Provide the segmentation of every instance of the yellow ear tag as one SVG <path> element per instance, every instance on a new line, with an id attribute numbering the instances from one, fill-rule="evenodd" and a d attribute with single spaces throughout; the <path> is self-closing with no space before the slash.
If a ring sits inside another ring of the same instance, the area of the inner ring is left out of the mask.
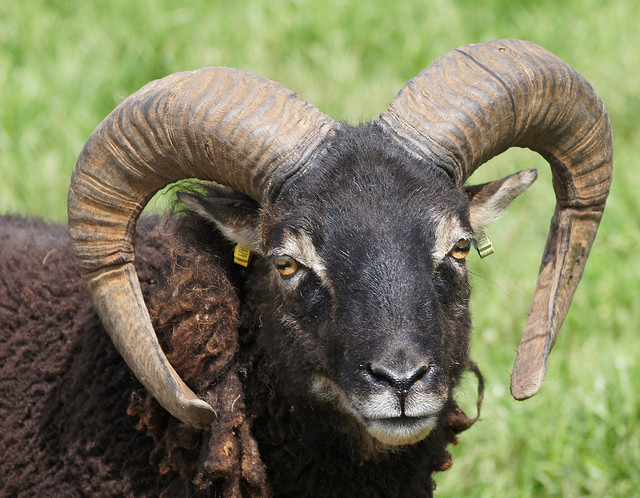
<path id="1" fill-rule="evenodd" d="M 234 263 L 246 267 L 249 265 L 251 258 L 251 251 L 245 247 L 241 247 L 239 244 L 234 247 Z"/>
<path id="2" fill-rule="evenodd" d="M 494 253 L 494 249 L 491 241 L 482 229 L 478 229 L 475 233 L 475 247 L 480 257 L 480 258 L 484 258 Z"/>

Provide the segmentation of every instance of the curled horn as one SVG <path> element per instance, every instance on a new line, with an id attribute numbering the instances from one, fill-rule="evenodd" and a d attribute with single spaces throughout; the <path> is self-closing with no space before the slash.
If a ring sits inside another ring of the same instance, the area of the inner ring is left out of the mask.
<path id="1" fill-rule="evenodd" d="M 175 74 L 147 85 L 124 101 L 98 126 L 85 145 L 74 169 L 68 196 L 68 215 L 72 252 L 101 319 L 116 347 L 138 379 L 171 414 L 190 426 L 207 427 L 213 419 L 213 409 L 187 387 L 169 363 L 160 347 L 143 300 L 134 264 L 134 238 L 136 222 L 143 208 L 154 193 L 168 184 L 186 178 L 209 180 L 232 187 L 263 203 L 273 199 L 285 181 L 303 167 L 336 124 L 333 120 L 283 86 L 253 74 L 230 68 L 210 68 L 196 71 Z"/>
<path id="2" fill-rule="evenodd" d="M 377 122 L 406 146 L 444 169 L 459 186 L 483 163 L 513 146 L 530 148 L 543 156 L 551 165 L 555 193 L 557 201 L 528 319 L 518 351 L 511 380 L 511 393 L 517 399 L 527 399 L 538 392 L 544 379 L 549 352 L 553 346 L 580 279 L 602 215 L 612 178 L 612 132 L 607 112 L 598 94 L 577 71 L 546 50 L 530 42 L 514 40 L 500 40 L 458 48 L 444 55 L 406 84 Z"/>

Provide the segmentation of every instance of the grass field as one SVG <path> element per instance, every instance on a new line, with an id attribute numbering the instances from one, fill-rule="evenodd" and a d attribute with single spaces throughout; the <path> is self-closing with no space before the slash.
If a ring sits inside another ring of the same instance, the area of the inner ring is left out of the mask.
<path id="1" fill-rule="evenodd" d="M 540 179 L 490 230 L 497 254 L 485 260 L 470 258 L 474 277 L 474 319 L 473 356 L 486 376 L 487 390 L 481 421 L 463 437 L 454 451 L 454 468 L 438 477 L 438 496 L 633 496 L 640 488 L 640 305 L 640 263 L 633 252 L 640 246 L 640 176 L 637 146 L 640 141 L 640 5 L 636 0 L 460 0 L 418 0 L 406 2 L 274 0 L 269 2 L 204 0 L 187 2 L 151 1 L 22 0 L 0 2 L 0 213 L 20 211 L 64 222 L 67 183 L 77 155 L 90 132 L 122 99 L 150 80 L 173 72 L 213 65 L 240 66 L 281 82 L 335 117 L 357 122 L 377 116 L 404 83 L 442 53 L 463 44 L 507 37 L 528 39 L 545 46 L 582 72 L 601 94 L 610 111 L 615 137 L 615 178 L 610 200 L 584 277 L 552 355 L 545 385 L 536 398 L 516 403 L 509 395 L 509 373 L 526 317 L 553 206 L 550 176 L 546 163 L 530 151 L 510 151 L 493 161 L 473 178 L 478 181 L 505 175 L 517 169 L 539 167 Z M 472 409 L 474 386 L 470 380 L 459 392 L 464 405 Z"/>

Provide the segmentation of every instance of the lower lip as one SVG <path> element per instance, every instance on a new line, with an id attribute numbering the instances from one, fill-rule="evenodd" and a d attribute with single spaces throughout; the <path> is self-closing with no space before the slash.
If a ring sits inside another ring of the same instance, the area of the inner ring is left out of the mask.
<path id="1" fill-rule="evenodd" d="M 425 438 L 435 426 L 437 421 L 437 416 L 427 416 L 425 417 L 405 417 L 374 419 L 368 419 L 366 422 L 369 433 L 377 439 L 386 444 L 395 445 L 401 445 L 412 444 Z"/>

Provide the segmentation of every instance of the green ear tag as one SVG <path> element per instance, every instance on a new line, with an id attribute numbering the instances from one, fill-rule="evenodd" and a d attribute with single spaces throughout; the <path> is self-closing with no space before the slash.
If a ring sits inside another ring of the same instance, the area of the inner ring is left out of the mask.
<path id="1" fill-rule="evenodd" d="M 234 263 L 246 267 L 249 265 L 251 258 L 251 252 L 249 249 L 242 247 L 239 244 L 234 247 Z"/>
<path id="2" fill-rule="evenodd" d="M 475 233 L 475 247 L 480 257 L 480 258 L 484 258 L 494 253 L 494 249 L 491 241 L 482 229 L 478 229 Z"/>

